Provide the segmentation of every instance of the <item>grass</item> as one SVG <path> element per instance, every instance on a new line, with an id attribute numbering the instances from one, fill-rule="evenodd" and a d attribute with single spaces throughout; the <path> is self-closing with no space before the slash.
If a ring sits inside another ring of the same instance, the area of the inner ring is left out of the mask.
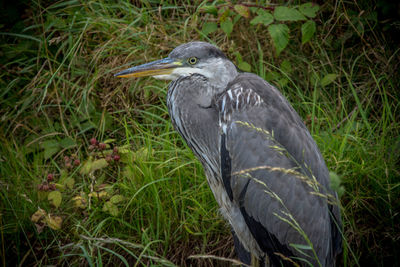
<path id="1" fill-rule="evenodd" d="M 64 1 L 44 5 L 40 2 L 32 2 L 23 19 L 11 27 L 1 29 L 0 118 L 0 252 L 3 266 L 24 265 L 111 265 L 201 266 L 230 265 L 217 257 L 234 258 L 229 228 L 220 215 L 199 163 L 171 126 L 165 102 L 167 83 L 153 79 L 127 80 L 114 79 L 113 74 L 126 67 L 166 56 L 176 45 L 192 40 L 212 40 L 234 60 L 237 50 L 252 67 L 252 71 L 279 87 L 305 121 L 322 152 L 330 170 L 340 175 L 345 192 L 341 197 L 345 242 L 342 266 L 356 266 L 370 264 L 381 266 L 400 264 L 398 255 L 400 234 L 399 224 L 400 194 L 399 166 L 400 134 L 398 76 L 399 49 L 391 43 L 381 26 L 367 17 L 375 8 L 366 3 L 336 1 L 324 5 L 318 19 L 317 35 L 310 43 L 301 46 L 294 23 L 291 43 L 277 59 L 274 54 L 266 28 L 252 26 L 242 17 L 229 38 L 220 30 L 205 37 L 200 30 L 203 22 L 215 18 L 201 12 L 190 2 L 164 1 L 161 7 L 154 1 L 143 1 L 136 5 L 126 2 L 116 4 L 105 1 Z M 48 201 L 48 193 L 38 189 L 49 173 L 55 174 L 54 182 L 61 193 L 61 203 L 57 208 Z M 106 166 L 100 163 L 116 145 L 121 159 Z M 100 141 L 109 141 L 106 151 L 89 150 L 92 137 Z M 31 217 L 41 207 L 48 217 L 33 222 Z M 67 166 L 64 155 L 81 160 L 79 166 Z M 335 79 L 325 86 L 320 86 L 326 74 L 336 74 Z M 215 255 L 214 259 L 187 258 L 192 255 Z M 63 224 L 48 227 L 59 216 Z M 290 68 L 284 67 L 283 60 L 289 61 Z"/>

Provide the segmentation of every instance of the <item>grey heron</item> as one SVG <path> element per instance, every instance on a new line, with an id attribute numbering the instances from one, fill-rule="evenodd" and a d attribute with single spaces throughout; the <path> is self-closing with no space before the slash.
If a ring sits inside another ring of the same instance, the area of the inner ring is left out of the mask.
<path id="1" fill-rule="evenodd" d="M 321 153 L 301 118 L 281 93 L 273 86 L 255 74 L 242 72 L 214 45 L 204 42 L 190 42 L 176 47 L 166 58 L 124 70 L 116 74 L 117 77 L 137 77 L 150 76 L 171 81 L 167 95 L 167 105 L 173 125 L 202 164 L 210 187 L 219 206 L 221 213 L 231 226 L 235 245 L 239 258 L 243 263 L 276 266 L 310 265 L 315 266 L 334 266 L 336 256 L 342 251 L 341 225 L 340 212 L 337 203 L 337 195 L 330 187 L 329 173 Z"/>

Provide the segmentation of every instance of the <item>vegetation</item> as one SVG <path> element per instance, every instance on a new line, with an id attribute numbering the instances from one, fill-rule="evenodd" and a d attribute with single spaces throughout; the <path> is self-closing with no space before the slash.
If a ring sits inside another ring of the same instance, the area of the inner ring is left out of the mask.
<path id="1" fill-rule="evenodd" d="M 168 83 L 151 79 L 121 80 L 112 75 L 123 68 L 166 56 L 177 45 L 193 40 L 203 40 L 215 43 L 238 65 L 259 75 L 278 87 L 304 119 L 323 154 L 329 168 L 341 178 L 335 180 L 341 196 L 345 243 L 341 266 L 400 266 L 400 178 L 400 136 L 399 49 L 394 36 L 400 36 L 391 15 L 391 1 L 328 1 L 310 5 L 317 14 L 304 14 L 304 2 L 291 1 L 290 6 L 270 4 L 260 1 L 254 4 L 233 4 L 229 1 L 210 2 L 174 1 L 71 1 L 28 1 L 11 5 L 1 25 L 0 66 L 0 246 L 1 266 L 65 265 L 170 266 L 218 266 L 231 265 L 225 258 L 235 258 L 228 225 L 222 220 L 199 163 L 171 126 L 165 102 Z M 277 6 L 287 8 L 277 16 L 273 16 Z"/>

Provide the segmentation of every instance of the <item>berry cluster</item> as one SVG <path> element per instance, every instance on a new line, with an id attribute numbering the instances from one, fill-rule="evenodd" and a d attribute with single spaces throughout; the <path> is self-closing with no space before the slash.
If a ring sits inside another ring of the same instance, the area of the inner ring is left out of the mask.
<path id="1" fill-rule="evenodd" d="M 40 184 L 38 186 L 38 190 L 43 191 L 52 191 L 56 190 L 56 185 L 54 183 L 50 183 L 54 181 L 54 174 L 50 173 L 47 175 L 47 179 Z"/>
<path id="2" fill-rule="evenodd" d="M 90 144 L 88 148 L 93 153 L 96 158 L 104 158 L 108 163 L 117 162 L 122 158 L 120 157 L 119 150 L 117 146 L 113 146 L 112 150 L 109 149 L 109 145 L 105 143 L 97 141 L 95 137 L 90 139 Z M 44 181 L 37 186 L 39 191 L 52 191 L 56 190 L 56 185 L 54 182 L 54 173 L 49 173 Z M 68 155 L 64 156 L 64 162 L 66 170 L 70 170 L 81 165 L 81 162 L 77 155 L 73 154 L 68 156 Z"/>
<path id="3" fill-rule="evenodd" d="M 107 147 L 108 146 L 104 143 L 101 143 L 96 140 L 96 138 L 91 138 L 89 148 L 88 146 L 89 151 L 97 151 L 101 152 L 105 150 Z M 107 162 L 116 161 L 116 162 L 120 160 L 120 156 L 118 153 L 118 147 L 114 147 L 112 153 L 110 154 L 105 155 L 105 157 L 104 157 Z"/>
<path id="4" fill-rule="evenodd" d="M 93 137 L 93 138 L 90 139 L 90 144 L 88 148 L 90 152 L 91 151 L 96 150 L 96 149 L 102 151 L 106 149 L 107 145 L 105 143 L 101 143 L 97 141 L 97 139 Z"/>
<path id="5" fill-rule="evenodd" d="M 119 148 L 115 147 L 114 146 L 112 154 L 105 155 L 107 156 L 105 158 L 107 162 L 109 162 L 113 160 L 115 161 L 119 161 L 120 159 L 120 155 L 118 153 L 118 149 Z"/>
<path id="6" fill-rule="evenodd" d="M 74 166 L 79 166 L 80 164 L 80 160 L 74 155 L 70 155 L 72 156 L 64 156 L 64 162 L 67 169 L 71 169 Z"/>

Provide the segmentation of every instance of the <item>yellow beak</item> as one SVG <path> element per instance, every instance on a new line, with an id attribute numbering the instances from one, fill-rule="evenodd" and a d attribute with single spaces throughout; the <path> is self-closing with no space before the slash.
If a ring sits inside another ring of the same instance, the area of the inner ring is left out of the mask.
<path id="1" fill-rule="evenodd" d="M 148 63 L 130 68 L 122 71 L 114 75 L 114 76 L 123 78 L 136 77 L 154 76 L 161 75 L 167 75 L 172 73 L 174 69 L 182 66 L 183 65 L 182 61 L 175 59 L 167 58 L 162 59 Z"/>

